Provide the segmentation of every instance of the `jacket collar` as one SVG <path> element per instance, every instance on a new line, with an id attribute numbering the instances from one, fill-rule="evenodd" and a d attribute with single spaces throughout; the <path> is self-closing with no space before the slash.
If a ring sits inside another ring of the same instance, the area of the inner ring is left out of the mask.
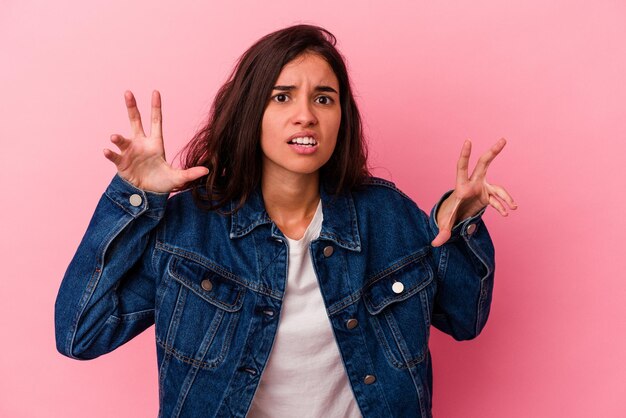
<path id="1" fill-rule="evenodd" d="M 361 246 L 355 206 L 352 197 L 349 193 L 337 195 L 329 194 L 325 186 L 320 186 L 320 192 L 323 214 L 323 221 L 319 238 L 329 240 L 341 247 L 354 251 L 361 251 Z M 235 201 L 231 202 L 231 224 L 230 239 L 240 238 L 248 234 L 258 226 L 266 224 L 272 224 L 272 236 L 278 237 L 285 237 L 272 221 L 266 211 L 259 186 L 248 198 L 242 207 L 236 212 L 232 213 L 237 204 Z"/>

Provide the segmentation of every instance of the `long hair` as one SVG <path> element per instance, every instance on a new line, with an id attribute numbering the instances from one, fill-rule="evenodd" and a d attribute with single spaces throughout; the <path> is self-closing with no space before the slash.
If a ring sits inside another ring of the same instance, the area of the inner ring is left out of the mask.
<path id="1" fill-rule="evenodd" d="M 238 201 L 235 210 L 241 207 L 248 197 L 260 184 L 262 172 L 262 153 L 260 145 L 262 119 L 274 85 L 283 67 L 298 56 L 306 52 L 318 54 L 326 60 L 338 78 L 340 93 L 341 119 L 336 146 L 331 158 L 320 170 L 320 181 L 333 193 L 341 193 L 359 186 L 369 174 L 367 167 L 367 150 L 363 135 L 360 114 L 353 96 L 344 59 L 335 47 L 336 39 L 332 33 L 320 27 L 309 25 L 296 25 L 266 35 L 249 48 L 239 59 L 227 81 L 218 91 L 207 120 L 182 151 L 181 161 L 184 168 L 203 166 L 209 168 L 209 174 L 186 184 L 182 188 L 192 188 L 194 197 L 200 205 L 211 210 L 222 209 L 232 200 Z"/>

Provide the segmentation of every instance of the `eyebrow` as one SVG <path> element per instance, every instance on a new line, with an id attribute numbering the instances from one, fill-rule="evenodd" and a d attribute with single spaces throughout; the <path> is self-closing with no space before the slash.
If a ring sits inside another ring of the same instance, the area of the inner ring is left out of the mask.
<path id="1" fill-rule="evenodd" d="M 334 92 L 335 94 L 339 94 L 333 87 L 322 85 L 320 85 L 315 87 L 315 91 L 330 92 Z M 297 86 L 293 85 L 277 85 L 273 87 L 274 90 L 287 91 L 295 90 Z"/>

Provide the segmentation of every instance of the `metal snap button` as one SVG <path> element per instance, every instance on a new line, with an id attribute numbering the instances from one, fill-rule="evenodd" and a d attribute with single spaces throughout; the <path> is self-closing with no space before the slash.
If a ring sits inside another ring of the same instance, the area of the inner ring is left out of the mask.
<path id="1" fill-rule="evenodd" d="M 368 385 L 372 384 L 376 381 L 376 377 L 373 375 L 366 375 L 364 379 L 364 383 Z"/>
<path id="2" fill-rule="evenodd" d="M 130 204 L 135 207 L 140 206 L 142 203 L 142 197 L 138 194 L 132 194 L 129 199 Z"/>
<path id="3" fill-rule="evenodd" d="M 206 291 L 211 291 L 213 286 L 211 281 L 208 279 L 203 279 L 201 283 L 201 287 Z"/>
<path id="4" fill-rule="evenodd" d="M 335 249 L 331 246 L 327 246 L 323 249 L 323 253 L 325 257 L 329 257 L 333 254 L 334 250 Z"/>
<path id="5" fill-rule="evenodd" d="M 397 294 L 403 293 L 404 287 L 403 283 L 397 281 L 393 283 L 392 288 L 393 292 Z"/>
<path id="6" fill-rule="evenodd" d="M 472 235 L 475 231 L 477 227 L 476 224 L 471 224 L 467 227 L 466 231 L 468 235 Z"/>
<path id="7" fill-rule="evenodd" d="M 346 321 L 346 327 L 351 330 L 357 327 L 358 325 L 358 320 L 353 318 L 352 318 Z"/>

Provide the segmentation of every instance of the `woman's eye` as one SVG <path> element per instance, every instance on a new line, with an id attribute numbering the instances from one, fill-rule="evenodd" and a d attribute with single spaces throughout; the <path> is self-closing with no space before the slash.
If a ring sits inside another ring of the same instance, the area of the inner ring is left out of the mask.
<path id="1" fill-rule="evenodd" d="M 274 96 L 273 97 L 274 101 L 281 103 L 283 103 L 287 101 L 288 100 L 288 96 L 285 94 L 278 94 Z"/>
<path id="2" fill-rule="evenodd" d="M 326 105 L 331 104 L 333 101 L 333 99 L 328 96 L 319 96 L 316 100 L 321 104 Z"/>

